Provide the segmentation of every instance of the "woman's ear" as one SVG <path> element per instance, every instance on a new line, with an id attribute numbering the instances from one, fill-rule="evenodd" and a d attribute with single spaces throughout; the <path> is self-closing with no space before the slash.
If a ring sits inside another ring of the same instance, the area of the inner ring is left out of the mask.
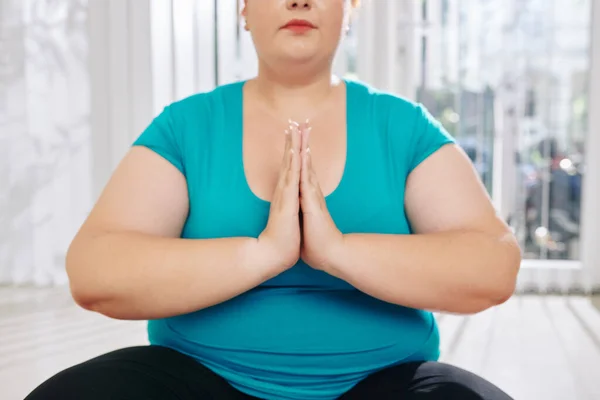
<path id="1" fill-rule="evenodd" d="M 346 28 L 346 32 L 349 32 L 350 28 L 350 24 L 354 16 L 355 12 L 359 12 L 358 11 L 359 6 L 360 8 L 361 0 L 351 0 L 350 2 L 350 6 L 351 6 L 347 16 L 348 20 L 346 22 L 348 26 Z"/>
<path id="2" fill-rule="evenodd" d="M 245 0 L 241 10 L 240 13 L 240 14 L 244 19 L 244 24 L 245 22 L 244 29 L 247 31 L 249 31 L 248 23 L 247 18 L 247 0 Z"/>

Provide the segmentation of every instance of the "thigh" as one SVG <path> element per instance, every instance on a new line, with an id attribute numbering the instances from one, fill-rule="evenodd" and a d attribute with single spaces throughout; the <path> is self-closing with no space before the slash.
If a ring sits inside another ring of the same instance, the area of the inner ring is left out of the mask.
<path id="1" fill-rule="evenodd" d="M 447 364 L 436 362 L 420 362 L 416 363 L 407 363 L 380 371 L 368 377 L 343 396 L 342 400 L 358 400 L 375 398 L 383 400 L 450 400 L 454 399 L 469 400 L 513 400 L 507 394 L 486 380 L 468 371 Z"/>
<path id="2" fill-rule="evenodd" d="M 61 372 L 42 384 L 29 395 L 25 400 L 46 400 L 50 399 L 73 400 L 79 399 L 96 400 L 190 400 L 204 399 L 245 400 L 251 399 L 235 389 L 222 378 L 191 358 L 168 348 L 156 346 L 144 346 L 119 350 L 90 360 Z"/>

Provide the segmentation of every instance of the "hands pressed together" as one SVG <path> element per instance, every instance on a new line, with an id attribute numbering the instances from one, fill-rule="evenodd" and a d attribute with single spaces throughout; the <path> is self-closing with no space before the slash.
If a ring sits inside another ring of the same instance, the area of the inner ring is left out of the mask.
<path id="1" fill-rule="evenodd" d="M 278 267 L 284 270 L 293 266 L 300 258 L 314 269 L 325 270 L 343 244 L 343 235 L 336 226 L 329 212 L 315 172 L 313 168 L 309 143 L 311 127 L 307 124 L 290 123 L 290 127 L 286 132 L 285 150 L 278 181 L 271 204 L 269 219 L 265 229 L 258 238 L 259 242 L 265 245 Z"/>

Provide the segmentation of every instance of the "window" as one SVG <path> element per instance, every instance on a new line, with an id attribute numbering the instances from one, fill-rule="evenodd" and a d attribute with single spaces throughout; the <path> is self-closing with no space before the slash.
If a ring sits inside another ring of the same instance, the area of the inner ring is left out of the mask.
<path id="1" fill-rule="evenodd" d="M 428 38 L 420 36 L 419 72 L 421 80 L 417 97 L 447 129 L 468 154 L 493 198 L 502 200 L 502 211 L 520 240 L 525 259 L 544 259 L 578 260 L 582 179 L 585 161 L 585 138 L 588 130 L 589 104 L 587 100 L 589 87 L 590 10 L 592 0 L 554 0 L 549 4 L 543 1 L 504 0 L 441 0 L 428 6 L 439 5 L 441 19 L 429 21 Z M 434 63 L 428 60 L 427 47 L 438 41 L 445 43 Z M 511 151 L 494 164 L 495 136 L 503 137 L 503 152 Z M 422 17 L 427 19 L 427 4 L 422 1 Z M 500 184 L 493 184 L 497 176 L 502 176 Z"/>
<path id="2" fill-rule="evenodd" d="M 529 89 L 526 94 L 525 113 L 525 117 L 534 118 L 536 115 L 536 93 L 533 89 Z"/>

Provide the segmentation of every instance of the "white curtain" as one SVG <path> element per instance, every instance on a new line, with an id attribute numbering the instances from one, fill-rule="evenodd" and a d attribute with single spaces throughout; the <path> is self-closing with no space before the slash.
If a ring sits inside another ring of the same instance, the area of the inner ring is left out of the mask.
<path id="1" fill-rule="evenodd" d="M 64 258 L 69 243 L 90 208 L 91 194 L 89 111 L 89 81 L 87 63 L 88 42 L 87 27 L 87 0 L 0 0 L 0 284 L 30 284 L 41 285 L 65 283 Z"/>

